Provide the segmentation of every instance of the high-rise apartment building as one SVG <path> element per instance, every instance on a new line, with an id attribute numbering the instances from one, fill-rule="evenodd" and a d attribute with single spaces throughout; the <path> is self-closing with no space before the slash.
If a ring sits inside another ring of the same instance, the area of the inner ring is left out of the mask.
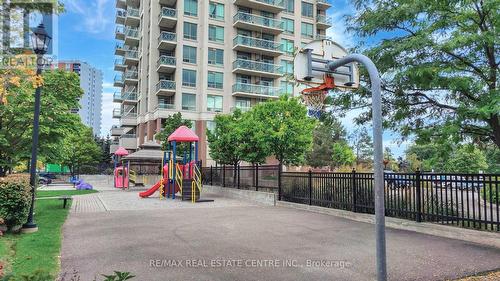
<path id="1" fill-rule="evenodd" d="M 80 76 L 80 86 L 84 92 L 83 96 L 79 99 L 80 108 L 74 110 L 79 114 L 81 119 L 84 124 L 92 128 L 94 134 L 100 135 L 101 129 L 101 121 L 102 95 L 103 87 L 102 89 L 103 74 L 101 70 L 95 68 L 88 63 L 76 60 L 70 60 L 66 61 L 60 61 L 51 67 L 54 68 L 74 72 Z"/>
<path id="2" fill-rule="evenodd" d="M 228 0 L 117 0 L 116 29 L 116 53 L 115 68 L 119 73 L 115 76 L 114 85 L 120 88 L 115 94 L 114 101 L 121 104 L 121 108 L 113 111 L 113 117 L 119 119 L 119 125 L 110 131 L 118 140 L 117 144 L 133 151 L 144 142 L 155 139 L 155 134 L 161 130 L 166 117 L 176 112 L 182 112 L 183 118 L 193 120 L 193 130 L 201 137 L 200 154 L 202 161 L 210 161 L 206 144 L 206 129 L 212 128 L 214 116 L 219 113 L 229 113 L 235 108 L 247 110 L 260 101 L 278 98 L 282 93 L 294 94 L 294 83 L 289 80 L 293 70 L 293 54 L 296 49 L 314 39 L 324 38 L 332 22 L 326 15 L 330 0 Z"/>

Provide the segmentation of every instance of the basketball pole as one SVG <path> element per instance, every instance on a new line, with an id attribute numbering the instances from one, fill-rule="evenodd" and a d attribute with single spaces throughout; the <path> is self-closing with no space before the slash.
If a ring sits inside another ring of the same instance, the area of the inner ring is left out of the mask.
<path id="1" fill-rule="evenodd" d="M 377 281 L 387 281 L 387 275 L 386 250 L 385 227 L 384 185 L 383 158 L 383 140 L 382 117 L 381 82 L 379 71 L 371 59 L 366 56 L 359 54 L 352 54 L 333 61 L 328 61 L 326 67 L 328 71 L 334 71 L 340 67 L 353 62 L 357 62 L 364 65 L 368 72 L 371 81 L 372 101 L 373 134 L 374 162 L 375 209 L 376 247 L 377 277 Z"/>

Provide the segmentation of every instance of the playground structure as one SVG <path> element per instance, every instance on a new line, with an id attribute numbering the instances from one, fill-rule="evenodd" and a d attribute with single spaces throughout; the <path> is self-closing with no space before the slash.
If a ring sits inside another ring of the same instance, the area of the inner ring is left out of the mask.
<path id="1" fill-rule="evenodd" d="M 182 200 L 189 200 L 194 203 L 202 201 L 199 200 L 202 189 L 200 162 L 198 159 L 198 148 L 199 138 L 195 133 L 185 126 L 181 126 L 172 133 L 168 138 L 168 142 L 170 150 L 164 152 L 162 163 L 161 176 L 160 180 L 149 189 L 138 194 L 143 198 L 151 196 L 158 190 L 160 199 L 167 198 L 176 199 L 176 193 L 180 193 Z M 179 143 L 186 143 L 187 147 L 184 152 L 183 156 L 178 157 Z"/>
<path id="2" fill-rule="evenodd" d="M 114 181 L 114 187 L 116 188 L 120 188 L 122 189 L 127 188 L 130 186 L 129 177 L 129 170 L 130 172 L 129 161 L 126 168 L 125 163 L 123 160 L 123 157 L 129 154 L 127 150 L 122 147 L 119 147 L 113 156 L 114 166 L 114 171 L 113 175 Z"/>

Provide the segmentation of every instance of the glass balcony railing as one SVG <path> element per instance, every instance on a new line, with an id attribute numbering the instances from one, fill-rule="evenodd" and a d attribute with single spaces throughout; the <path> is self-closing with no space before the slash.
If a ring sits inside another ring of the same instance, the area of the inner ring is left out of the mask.
<path id="1" fill-rule="evenodd" d="M 316 19 L 317 23 L 325 24 L 326 25 L 332 25 L 332 18 L 328 17 L 324 15 L 317 15 Z"/>
<path id="2" fill-rule="evenodd" d="M 117 25 L 116 30 L 115 28 L 115 33 L 122 34 L 124 33 L 124 26 L 122 25 Z"/>
<path id="3" fill-rule="evenodd" d="M 233 85 L 232 89 L 233 93 L 238 92 L 248 93 L 253 94 L 260 95 L 278 97 L 281 91 L 279 87 L 274 87 L 261 85 L 251 84 L 239 83 L 237 83 Z"/>
<path id="4" fill-rule="evenodd" d="M 127 50 L 125 53 L 124 57 L 128 59 L 138 59 L 138 51 L 132 50 Z"/>
<path id="5" fill-rule="evenodd" d="M 127 37 L 134 38 L 138 39 L 139 37 L 139 33 L 138 29 L 134 28 L 126 28 L 125 31 L 125 36 Z"/>
<path id="6" fill-rule="evenodd" d="M 176 59 L 175 57 L 162 55 L 158 60 L 157 65 L 158 68 L 160 65 L 164 65 L 175 66 L 176 64 Z"/>
<path id="7" fill-rule="evenodd" d="M 246 112 L 250 110 L 252 108 L 249 106 L 233 106 L 235 107 L 231 107 L 230 111 L 233 112 L 237 110 L 237 109 L 241 111 L 242 112 Z"/>
<path id="8" fill-rule="evenodd" d="M 123 134 L 119 137 L 122 138 L 136 138 L 136 134 L 128 133 L 127 134 Z"/>
<path id="9" fill-rule="evenodd" d="M 233 44 L 236 45 L 242 45 L 250 47 L 260 48 L 269 50 L 273 51 L 277 51 L 281 52 L 282 50 L 282 44 L 274 41 L 267 40 L 251 37 L 241 35 L 237 35 L 233 40 Z"/>
<path id="10" fill-rule="evenodd" d="M 169 32 L 163 31 L 162 31 L 159 37 L 159 41 L 166 41 L 175 42 L 176 40 L 176 33 Z"/>
<path id="11" fill-rule="evenodd" d="M 177 13 L 176 9 L 166 7 L 162 7 L 161 11 L 159 15 L 159 19 L 161 19 L 163 17 L 168 17 L 175 18 L 177 17 Z"/>
<path id="12" fill-rule="evenodd" d="M 326 5 L 330 5 L 329 0 L 317 0 L 317 3 L 326 4 Z"/>
<path id="13" fill-rule="evenodd" d="M 130 7 L 125 11 L 127 11 L 126 15 L 128 16 L 126 17 L 140 17 L 140 14 L 139 9 L 135 8 L 130 8 Z"/>
<path id="14" fill-rule="evenodd" d="M 118 58 L 120 59 L 115 59 L 115 65 L 118 66 L 125 66 L 124 59 L 122 58 Z"/>
<path id="15" fill-rule="evenodd" d="M 284 0 L 254 0 L 254 1 L 262 3 L 269 5 L 275 6 L 279 7 L 284 8 Z"/>
<path id="16" fill-rule="evenodd" d="M 118 91 L 114 93 L 113 98 L 115 100 L 120 101 L 122 100 L 122 96 L 121 91 Z"/>
<path id="17" fill-rule="evenodd" d="M 122 100 L 133 101 L 137 101 L 138 97 L 137 92 L 126 92 L 122 94 L 121 93 L 121 98 Z"/>
<path id="18" fill-rule="evenodd" d="M 127 70 L 124 75 L 125 79 L 138 79 L 138 72 L 136 71 Z"/>
<path id="19" fill-rule="evenodd" d="M 169 90 L 169 91 L 177 89 L 176 88 L 176 83 L 175 81 L 165 80 L 161 80 L 157 83 L 156 88 L 156 90 L 157 92 L 161 90 Z"/>
<path id="20" fill-rule="evenodd" d="M 175 109 L 175 105 L 173 104 L 163 103 L 159 103 L 158 106 L 159 109 Z"/>
<path id="21" fill-rule="evenodd" d="M 125 10 L 119 9 L 118 9 L 116 13 L 116 17 L 118 17 L 122 18 L 126 17 L 127 13 Z"/>
<path id="22" fill-rule="evenodd" d="M 121 75 L 115 75 L 114 80 L 115 83 L 122 83 L 123 81 L 123 76 Z"/>
<path id="23" fill-rule="evenodd" d="M 113 109 L 113 118 L 120 118 L 122 114 L 121 113 L 121 109 Z"/>
<path id="24" fill-rule="evenodd" d="M 318 34 L 315 36 L 315 39 L 320 40 L 326 40 L 324 39 L 328 40 L 332 40 L 332 37 L 330 36 Z"/>
<path id="25" fill-rule="evenodd" d="M 238 21 L 242 21 L 248 23 L 258 25 L 269 27 L 271 28 L 282 29 L 284 28 L 284 23 L 283 21 L 265 17 L 260 16 L 246 13 L 242 12 L 238 12 L 233 18 L 234 22 Z"/>
<path id="26" fill-rule="evenodd" d="M 233 62 L 233 69 L 241 68 L 243 69 L 255 71 L 264 72 L 280 75 L 283 74 L 283 67 L 280 65 L 278 65 L 267 63 L 256 61 L 242 59 L 238 59 Z"/>

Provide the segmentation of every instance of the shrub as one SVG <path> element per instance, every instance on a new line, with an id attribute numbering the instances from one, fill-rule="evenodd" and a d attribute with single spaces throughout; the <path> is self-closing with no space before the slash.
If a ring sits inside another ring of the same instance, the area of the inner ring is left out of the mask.
<path id="1" fill-rule="evenodd" d="M 7 226 L 10 227 L 23 224 L 27 220 L 29 209 L 31 202 L 31 188 L 29 182 L 29 176 L 25 175 L 10 175 L 6 177 L 0 178 L 0 217 L 4 219 Z"/>

